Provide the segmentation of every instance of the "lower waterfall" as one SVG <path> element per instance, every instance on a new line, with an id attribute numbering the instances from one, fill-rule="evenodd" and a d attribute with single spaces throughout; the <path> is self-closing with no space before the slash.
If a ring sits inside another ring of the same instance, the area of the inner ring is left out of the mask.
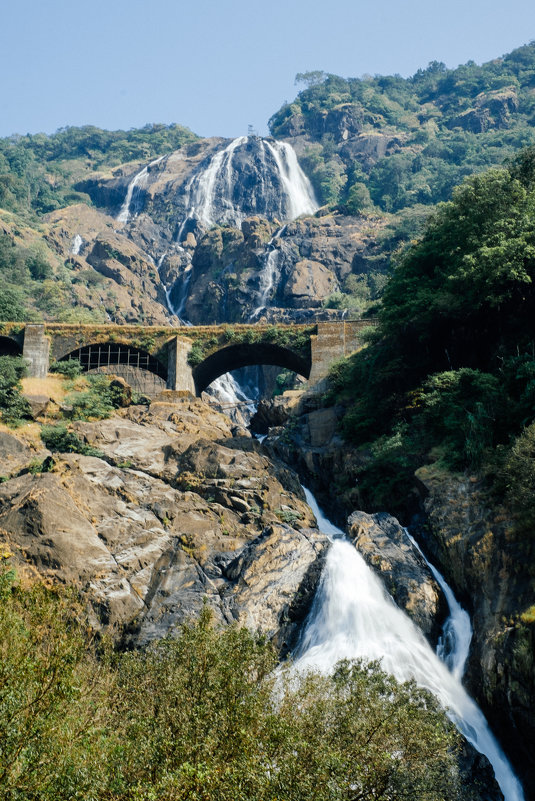
<path id="1" fill-rule="evenodd" d="M 298 672 L 310 669 L 330 673 L 338 661 L 345 659 L 381 660 L 382 668 L 401 682 L 412 679 L 420 686 L 432 692 L 446 710 L 449 717 L 469 742 L 490 761 L 505 801 L 523 801 L 524 797 L 521 785 L 492 733 L 482 712 L 463 687 L 459 678 L 434 652 L 422 633 L 404 612 L 399 609 L 363 558 L 340 530 L 325 518 L 311 493 L 305 489 L 307 501 L 316 516 L 320 530 L 331 538 L 332 542 L 313 605 L 294 659 L 293 669 Z M 450 664 L 459 665 L 459 659 L 453 658 Z"/>

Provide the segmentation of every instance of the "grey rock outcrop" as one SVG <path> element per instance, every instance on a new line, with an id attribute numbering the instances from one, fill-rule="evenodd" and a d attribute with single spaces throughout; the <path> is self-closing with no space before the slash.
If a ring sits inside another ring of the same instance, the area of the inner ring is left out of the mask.
<path id="1" fill-rule="evenodd" d="M 347 527 L 349 536 L 370 567 L 377 573 L 398 605 L 402 607 L 426 636 L 433 646 L 436 646 L 448 609 L 445 597 L 422 556 L 408 539 L 404 530 L 395 518 L 386 513 L 369 514 L 357 510 L 349 517 Z"/>
<path id="2" fill-rule="evenodd" d="M 137 645 L 168 635 L 208 603 L 220 623 L 238 622 L 271 637 L 283 651 L 290 647 L 311 602 L 327 544 L 304 501 L 297 477 L 280 463 L 270 461 L 255 440 L 232 438 L 228 420 L 197 399 L 184 398 L 173 403 L 155 402 L 153 409 L 131 408 L 108 420 L 74 425 L 79 436 L 102 452 L 104 458 L 75 454 L 55 454 L 50 472 L 22 474 L 0 484 L 0 538 L 22 569 L 33 570 L 47 578 L 78 587 L 87 602 L 92 624 L 96 629 L 105 628 Z M 15 458 L 14 466 L 27 459 L 29 450 L 14 437 L 2 436 L 0 445 Z"/>

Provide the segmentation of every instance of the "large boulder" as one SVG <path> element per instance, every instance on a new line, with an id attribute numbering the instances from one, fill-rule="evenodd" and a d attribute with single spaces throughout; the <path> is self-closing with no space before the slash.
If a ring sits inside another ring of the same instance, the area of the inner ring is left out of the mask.
<path id="1" fill-rule="evenodd" d="M 348 518 L 348 532 L 349 536 L 370 567 L 377 573 L 398 605 L 402 607 L 423 632 L 433 646 L 436 646 L 448 609 L 447 602 L 442 591 L 433 576 L 425 560 L 408 538 L 405 531 L 395 518 L 386 513 L 369 514 L 357 510 Z"/>
<path id="2" fill-rule="evenodd" d="M 246 625 L 267 635 L 284 651 L 293 645 L 299 623 L 308 612 L 321 567 L 327 539 L 318 531 L 295 474 L 276 461 L 271 461 L 252 438 L 232 438 L 227 420 L 197 399 L 176 396 L 171 404 L 165 393 L 152 411 L 133 407 L 108 420 L 75 424 L 76 433 L 103 453 L 105 458 L 75 454 L 56 454 L 48 472 L 27 473 L 0 483 L 0 540 L 11 551 L 20 570 L 33 569 L 45 578 L 78 587 L 86 601 L 94 629 L 105 628 L 134 646 L 171 634 L 208 604 L 219 622 Z M 29 451 L 14 437 L 0 437 L 5 452 L 26 460 Z"/>
<path id="3" fill-rule="evenodd" d="M 284 286 L 284 299 L 289 305 L 308 308 L 316 306 L 321 306 L 323 301 L 338 288 L 336 276 L 321 263 L 310 259 L 306 259 L 297 262 Z"/>

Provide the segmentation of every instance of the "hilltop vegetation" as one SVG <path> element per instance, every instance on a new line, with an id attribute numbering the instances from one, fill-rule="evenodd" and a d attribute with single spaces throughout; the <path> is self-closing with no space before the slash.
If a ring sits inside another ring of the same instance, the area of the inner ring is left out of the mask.
<path id="1" fill-rule="evenodd" d="M 158 156 L 175 150 L 198 138 L 188 129 L 177 124 L 169 125 L 155 124 L 127 131 L 106 131 L 93 126 L 62 128 L 53 135 L 39 134 L 15 135 L 0 140 L 0 207 L 16 212 L 31 220 L 38 216 L 69 205 L 81 202 L 91 204 L 90 196 L 73 188 L 75 184 L 94 171 L 108 169 L 132 161 L 150 161 Z"/>
<path id="2" fill-rule="evenodd" d="M 358 249 L 350 272 L 324 304 L 329 308 L 363 309 L 379 299 L 392 261 L 421 231 L 436 203 L 449 200 L 454 187 L 466 177 L 512 159 L 520 148 L 533 143 L 535 126 L 535 42 L 481 66 L 471 62 L 452 70 L 435 61 L 406 80 L 398 76 L 366 76 L 357 80 L 315 71 L 296 76 L 304 88 L 291 103 L 284 105 L 270 120 L 271 133 L 292 142 L 321 202 L 334 211 L 360 218 L 364 248 Z M 55 212 L 54 224 L 60 232 L 61 208 L 93 203 L 85 188 L 97 175 L 104 184 L 116 176 L 120 186 L 107 212 L 126 191 L 120 177 L 134 173 L 137 166 L 199 139 L 183 126 L 154 124 L 140 129 L 109 132 L 91 126 L 65 128 L 52 135 L 11 136 L 0 141 L 0 234 L 4 234 L 0 255 L 0 286 L 4 302 L 0 309 L 0 317 L 58 318 L 75 321 L 99 321 L 107 314 L 113 319 L 143 319 L 137 299 L 132 309 L 120 311 L 139 290 L 137 277 L 132 290 L 115 286 L 94 252 L 92 259 L 100 271 L 82 261 L 74 268 L 57 239 L 50 236 L 50 212 Z M 156 320 L 163 301 L 163 291 L 147 266 L 148 279 L 154 289 L 149 315 Z M 122 258 L 129 271 L 134 255 L 133 251 Z M 366 243 L 371 236 L 375 243 L 371 250 Z M 167 208 L 173 199 L 165 198 L 163 204 Z M 71 231 L 72 221 L 64 228 Z"/>
<path id="3" fill-rule="evenodd" d="M 351 213 L 374 208 L 393 213 L 420 204 L 429 205 L 448 199 L 454 186 L 466 176 L 502 162 L 520 148 L 532 142 L 535 119 L 535 42 L 480 66 L 472 62 L 450 70 L 441 62 L 434 62 L 407 80 L 398 75 L 343 79 L 336 75 L 314 72 L 298 75 L 297 80 L 307 85 L 293 102 L 282 107 L 270 120 L 271 133 L 280 137 L 305 137 L 304 160 L 323 203 L 337 204 Z"/>
<path id="4" fill-rule="evenodd" d="M 421 204 L 430 205 L 449 199 L 452 190 L 464 177 L 501 163 L 518 149 L 532 142 L 535 119 L 535 43 L 531 43 L 503 57 L 481 65 L 470 62 L 455 69 L 447 69 L 443 63 L 433 62 L 407 80 L 398 75 L 343 79 L 336 75 L 314 72 L 297 75 L 297 81 L 306 85 L 293 102 L 282 107 L 269 121 L 273 136 L 304 139 L 303 160 L 322 202 L 337 205 L 351 213 L 373 209 L 394 212 Z"/>

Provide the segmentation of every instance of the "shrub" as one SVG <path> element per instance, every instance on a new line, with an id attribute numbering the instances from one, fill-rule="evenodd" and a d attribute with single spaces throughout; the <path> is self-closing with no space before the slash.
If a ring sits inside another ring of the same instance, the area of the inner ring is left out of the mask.
<path id="1" fill-rule="evenodd" d="M 421 416 L 421 423 L 434 441 L 441 441 L 446 449 L 445 456 L 446 464 L 453 468 L 469 466 L 473 468 L 480 466 L 486 450 L 493 445 L 500 414 L 505 407 L 505 399 L 498 378 L 490 374 L 467 368 L 434 374 L 412 396 L 412 407 Z"/>
<path id="2" fill-rule="evenodd" d="M 86 420 L 102 419 L 110 416 L 113 410 L 121 406 L 124 394 L 121 388 L 112 386 L 112 379 L 105 375 L 95 374 L 86 376 L 88 387 L 87 391 L 75 392 L 68 396 L 66 400 L 72 407 L 69 415 L 71 419 Z"/>
<path id="3" fill-rule="evenodd" d="M 77 359 L 71 359 L 64 361 L 60 361 L 53 363 L 50 367 L 50 372 L 62 375 L 72 380 L 80 376 L 82 372 L 82 367 L 80 361 Z"/>
<path id="4" fill-rule="evenodd" d="M 2 421 L 8 425 L 15 427 L 32 418 L 31 408 L 28 402 L 22 395 L 20 391 L 20 380 L 26 373 L 27 365 L 25 360 L 20 357 L 0 356 L 0 413 Z"/>
<path id="5" fill-rule="evenodd" d="M 526 531 L 530 531 L 535 535 L 535 422 L 525 429 L 513 442 L 512 446 L 504 455 L 503 461 L 498 471 L 496 490 L 505 493 L 506 502 L 515 515 L 519 529 Z"/>
<path id="6" fill-rule="evenodd" d="M 46 425 L 41 428 L 40 435 L 43 442 L 47 448 L 53 452 L 74 453 L 79 453 L 84 455 L 95 456 L 102 458 L 104 454 L 97 449 L 85 444 L 81 438 L 73 431 L 68 430 L 64 424 Z"/>

